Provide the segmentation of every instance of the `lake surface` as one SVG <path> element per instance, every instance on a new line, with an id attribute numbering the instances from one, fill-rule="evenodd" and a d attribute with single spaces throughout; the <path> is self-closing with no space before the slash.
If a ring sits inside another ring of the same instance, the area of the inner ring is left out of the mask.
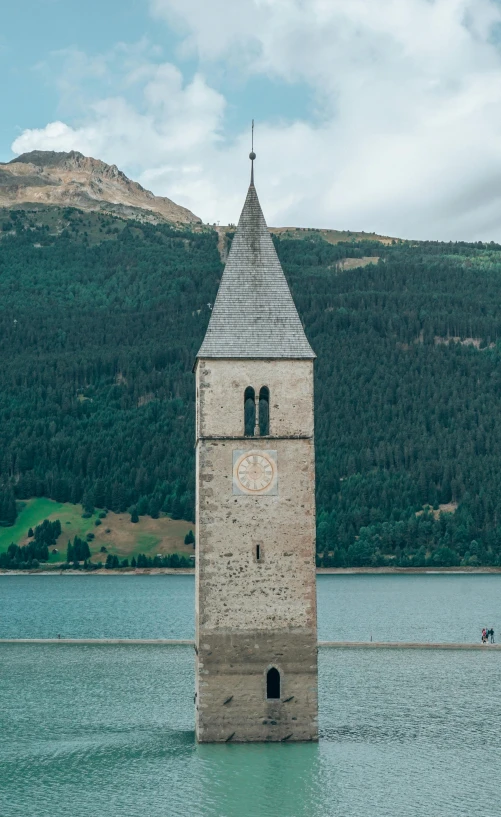
<path id="1" fill-rule="evenodd" d="M 0 576 L 0 637 L 46 638 L 56 636 L 98 638 L 194 638 L 194 577 L 190 575 L 158 575 L 62 576 L 52 575 Z M 493 627 L 501 638 L 501 575 L 321 575 L 317 577 L 319 640 L 353 640 L 396 641 L 479 642 L 482 627 Z"/>
<path id="2" fill-rule="evenodd" d="M 290 817 L 499 817 L 501 762 L 501 652 L 394 650 L 361 651 L 320 649 L 320 744 L 197 746 L 194 741 L 193 716 L 194 659 L 191 647 L 125 646 L 73 646 L 57 645 L 0 645 L 0 815 L 8 817 Z M 0 627 L 2 636 L 54 636 L 192 637 L 193 631 L 193 576 L 120 577 L 14 576 L 0 578 Z M 318 582 L 320 633 L 321 639 L 362 639 L 371 637 L 392 640 L 478 640 L 478 628 L 485 624 L 500 630 L 501 576 L 320 576 Z"/>
<path id="3" fill-rule="evenodd" d="M 2 646 L 0 650 L 0 812 L 3 817 L 136 817 L 329 817 L 498 817 L 501 758 L 500 653 L 401 651 L 320 651 L 320 745 L 252 745 L 195 746 L 193 724 L 193 655 L 190 647 L 114 646 L 55 646 Z"/>

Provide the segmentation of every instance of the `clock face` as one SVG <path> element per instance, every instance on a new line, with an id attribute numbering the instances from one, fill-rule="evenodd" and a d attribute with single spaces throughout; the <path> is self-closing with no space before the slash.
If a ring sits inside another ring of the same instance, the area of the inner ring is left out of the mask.
<path id="1" fill-rule="evenodd" d="M 258 491 L 265 489 L 270 485 L 273 478 L 273 468 L 269 460 L 261 454 L 252 454 L 245 457 L 240 463 L 237 470 L 237 476 L 240 483 L 249 490 Z"/>
<path id="2" fill-rule="evenodd" d="M 277 471 L 275 451 L 257 450 L 245 452 L 239 451 L 234 452 L 234 488 L 236 493 L 255 494 L 276 493 L 276 481 Z"/>

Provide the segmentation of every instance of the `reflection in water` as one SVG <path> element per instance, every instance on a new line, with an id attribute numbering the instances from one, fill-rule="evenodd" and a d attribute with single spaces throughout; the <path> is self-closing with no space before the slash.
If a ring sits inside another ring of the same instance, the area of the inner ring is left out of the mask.
<path id="1" fill-rule="evenodd" d="M 203 801 L 202 815 L 209 817 L 221 815 L 245 815 L 249 817 L 259 817 L 279 815 L 294 815 L 307 817 L 313 814 L 312 804 L 320 801 L 319 780 L 319 748 L 317 744 L 277 744 L 233 745 L 200 745 L 196 747 L 195 773 L 199 780 Z"/>
<path id="2" fill-rule="evenodd" d="M 121 646 L 55 646 L 0 646 L 0 812 L 3 817 L 178 817 L 394 817 L 492 817 L 498 813 L 498 773 L 501 766 L 501 741 L 499 725 L 501 715 L 501 653 L 404 651 L 320 651 L 320 744 L 195 745 L 193 727 L 193 653 L 189 647 Z"/>

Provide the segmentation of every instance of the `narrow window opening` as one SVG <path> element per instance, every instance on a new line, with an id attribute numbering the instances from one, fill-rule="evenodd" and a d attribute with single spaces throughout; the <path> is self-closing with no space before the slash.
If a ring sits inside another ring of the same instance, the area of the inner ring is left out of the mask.
<path id="1" fill-rule="evenodd" d="M 260 436 L 265 436 L 269 435 L 269 400 L 270 396 L 268 387 L 264 386 L 260 389 L 259 398 L 259 424 Z"/>
<path id="2" fill-rule="evenodd" d="M 256 546 L 256 559 L 259 563 L 260 559 L 260 546 L 258 543 Z"/>
<path id="3" fill-rule="evenodd" d="M 255 430 L 256 416 L 255 393 L 253 387 L 247 387 L 244 394 L 244 432 L 245 436 L 254 436 Z"/>
<path id="4" fill-rule="evenodd" d="M 268 670 L 267 675 L 267 699 L 280 699 L 281 693 L 280 673 L 274 666 Z"/>

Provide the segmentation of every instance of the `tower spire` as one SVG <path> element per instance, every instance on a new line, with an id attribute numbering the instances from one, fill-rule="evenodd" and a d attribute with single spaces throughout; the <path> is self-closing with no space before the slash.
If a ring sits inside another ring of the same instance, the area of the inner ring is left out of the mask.
<path id="1" fill-rule="evenodd" d="M 205 338 L 198 353 L 197 358 L 313 359 L 315 355 L 308 342 L 295 306 L 260 205 L 252 173 L 251 182 L 223 274 Z M 249 157 L 254 161 L 255 155 L 253 150 Z"/>
<path id="2" fill-rule="evenodd" d="M 254 130 L 254 119 L 252 120 L 251 137 L 251 151 L 249 157 L 251 160 L 251 178 L 250 185 L 254 187 L 254 161 L 256 157 L 254 150 L 253 144 Z"/>

